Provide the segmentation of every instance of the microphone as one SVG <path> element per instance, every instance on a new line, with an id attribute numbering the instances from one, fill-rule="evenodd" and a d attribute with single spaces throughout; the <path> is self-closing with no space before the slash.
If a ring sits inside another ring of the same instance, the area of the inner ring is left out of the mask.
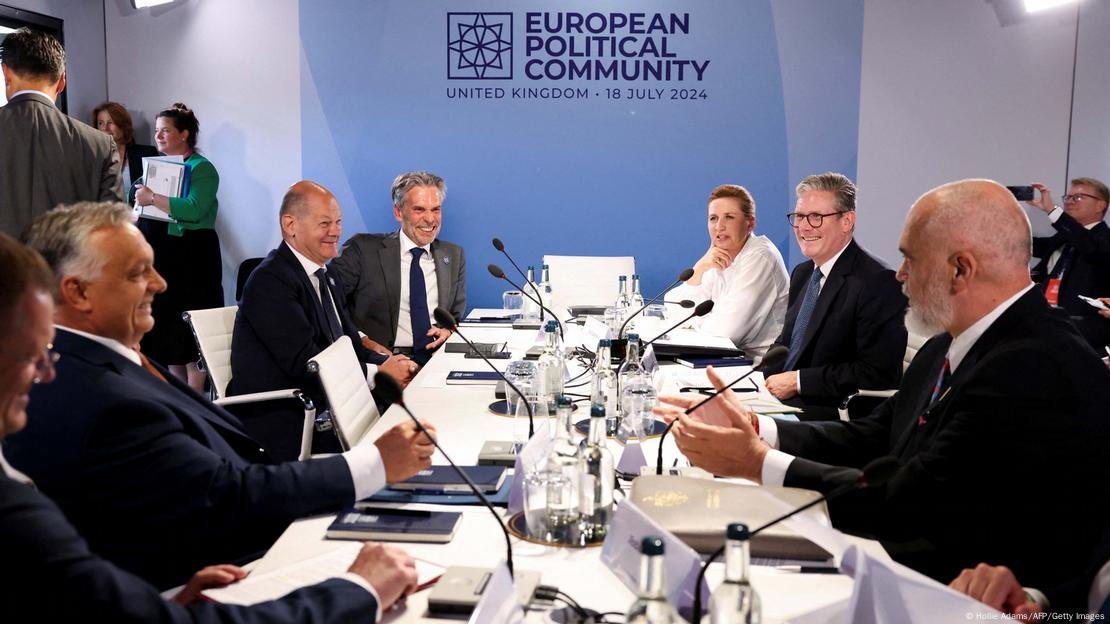
<path id="1" fill-rule="evenodd" d="M 504 245 L 499 238 L 493 238 L 492 243 L 495 249 L 503 254 L 507 258 L 524 280 L 527 283 L 531 285 L 537 297 L 532 300 L 537 302 L 541 309 L 541 316 L 540 318 L 541 324 L 544 320 L 544 312 L 546 309 L 540 301 L 537 301 L 541 296 L 537 286 L 533 283 L 529 282 L 526 275 L 515 262 L 505 249 Z M 507 280 L 502 272 L 501 278 Z M 552 312 L 552 317 L 558 319 Z M 518 290 L 525 291 L 518 287 Z M 562 336 L 562 329 L 560 333 Z"/>
<path id="2" fill-rule="evenodd" d="M 624 322 L 620 327 L 616 335 L 616 339 L 622 339 L 624 335 L 624 331 L 631 319 L 642 312 L 648 307 L 653 304 L 668 291 L 680 282 L 684 282 L 693 276 L 694 270 L 691 268 L 687 268 L 680 273 L 676 280 L 661 291 L 654 297 L 648 301 L 645 305 L 635 312 L 627 317 Z M 683 307 L 692 307 L 688 306 L 683 305 Z"/>
<path id="3" fill-rule="evenodd" d="M 831 501 L 850 491 L 883 485 L 899 470 L 900 466 L 896 458 L 888 455 L 876 458 L 863 467 L 856 481 L 846 483 L 787 513 L 766 523 L 750 532 L 752 536 L 824 501 Z M 702 615 L 701 588 L 706 571 L 710 564 L 722 555 L 726 546 L 722 545 L 704 563 L 699 572 L 695 586 L 695 594 L 693 602 L 691 624 L 699 624 Z"/>
<path id="4" fill-rule="evenodd" d="M 534 430 L 533 409 L 530 403 L 522 392 L 500 371 L 491 363 L 481 350 L 476 348 L 474 344 L 461 333 L 458 329 L 456 320 L 450 312 L 441 307 L 438 307 L 432 312 L 437 324 L 454 332 L 470 346 L 492 370 L 498 374 L 507 386 L 511 387 L 525 404 L 528 413 L 529 421 L 529 439 L 534 435 Z"/>
<path id="5" fill-rule="evenodd" d="M 760 367 L 755 367 L 732 382 L 719 389 L 693 406 L 683 412 L 688 415 L 726 390 L 731 388 L 767 365 L 776 367 L 781 366 L 788 356 L 789 350 L 786 346 L 776 344 L 769 348 L 762 361 Z M 661 475 L 663 471 L 663 442 L 666 436 L 677 421 L 676 419 L 667 425 L 660 436 L 657 457 L 657 475 Z"/>
<path id="6" fill-rule="evenodd" d="M 646 351 L 647 347 L 663 336 L 667 335 L 671 331 L 682 325 L 694 317 L 702 317 L 712 311 L 715 303 L 711 300 L 705 300 L 695 306 L 694 311 L 689 315 L 677 323 L 666 330 L 660 333 L 654 338 L 643 345 L 642 351 Z"/>
<path id="7" fill-rule="evenodd" d="M 664 305 L 678 305 L 684 308 L 693 308 L 696 304 L 691 300 L 685 299 L 678 302 L 664 302 Z"/>
<path id="8" fill-rule="evenodd" d="M 399 383 L 387 374 L 378 371 L 375 375 L 375 388 L 381 398 L 387 402 L 400 406 L 415 424 L 418 429 L 428 437 L 458 475 L 469 487 L 496 519 L 503 533 L 506 544 L 506 561 L 511 577 L 514 571 L 511 542 L 509 533 L 502 519 L 496 512 L 487 498 L 471 480 L 448 455 L 433 436 L 429 433 L 405 404 L 403 398 L 403 391 Z"/>
<path id="9" fill-rule="evenodd" d="M 488 272 L 494 277 L 508 282 L 524 295 L 539 305 L 541 309 L 551 314 L 552 318 L 556 320 L 558 324 L 561 339 L 564 339 L 562 323 L 554 313 L 548 308 L 544 306 L 541 300 L 536 297 L 531 296 L 527 291 L 519 286 L 511 280 L 508 277 L 500 267 L 494 264 L 490 264 L 487 268 Z M 541 312 L 541 321 L 543 320 L 543 316 Z"/>

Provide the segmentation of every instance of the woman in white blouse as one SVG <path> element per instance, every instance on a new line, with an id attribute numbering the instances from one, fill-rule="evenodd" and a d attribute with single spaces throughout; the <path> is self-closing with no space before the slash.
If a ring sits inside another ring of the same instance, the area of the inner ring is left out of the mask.
<path id="1" fill-rule="evenodd" d="M 711 192 L 708 204 L 708 227 L 710 247 L 694 266 L 694 274 L 686 283 L 670 291 L 666 297 L 667 301 L 693 300 L 696 304 L 709 298 L 714 301 L 713 312 L 695 321 L 695 327 L 709 334 L 726 337 L 750 356 L 760 357 L 781 333 L 787 306 L 789 279 L 781 254 L 766 236 L 752 234 L 756 224 L 755 201 L 744 187 L 736 185 L 721 185 Z"/>

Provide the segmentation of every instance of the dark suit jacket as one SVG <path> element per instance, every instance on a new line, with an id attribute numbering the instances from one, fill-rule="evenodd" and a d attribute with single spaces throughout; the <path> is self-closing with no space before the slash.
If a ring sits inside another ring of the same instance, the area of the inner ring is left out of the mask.
<path id="1" fill-rule="evenodd" d="M 907 335 L 903 320 L 907 302 L 893 272 L 851 240 L 826 278 L 804 337 L 804 346 L 795 366 L 801 378 L 801 396 L 788 402 L 806 409 L 805 419 L 837 419 L 835 409 L 846 396 L 859 389 L 878 390 L 896 388 L 901 378 Z M 783 329 L 777 343 L 789 347 L 793 330 L 815 263 L 809 260 L 796 266 L 792 272 L 788 308 Z"/>
<path id="2" fill-rule="evenodd" d="M 155 587 L 92 553 L 85 542 L 54 503 L 37 491 L 0 473 L 0 549 L 4 554 L 4 565 L 0 567 L 0 621 L 13 623 L 79 621 L 124 623 L 129 622 L 219 622 L 223 623 L 280 622 L 369 622 L 376 611 L 376 601 L 370 593 L 346 580 L 334 579 L 293 592 L 278 600 L 249 607 L 216 604 L 199 600 L 187 606 L 164 600 Z"/>
<path id="3" fill-rule="evenodd" d="M 139 144 L 132 142 L 125 147 L 125 151 L 132 184 L 138 182 L 143 176 L 143 164 L 142 159 L 145 157 L 156 157 L 160 154 L 156 148 L 152 146 Z M 130 189 L 126 189 L 129 204 L 132 200 Z"/>
<path id="4" fill-rule="evenodd" d="M 308 360 L 330 346 L 332 341 L 325 329 L 319 297 L 291 249 L 283 242 L 253 271 L 245 285 L 233 331 L 231 360 L 232 377 L 227 390 L 232 395 L 299 387 L 311 396 L 319 410 L 327 407 L 327 401 L 317 379 L 307 369 Z M 267 423 L 272 424 L 271 431 L 259 433 L 286 450 L 279 451 L 280 456 L 288 457 L 288 448 L 298 449 L 303 415 L 294 405 L 291 409 L 273 410 L 273 417 L 252 416 L 251 430 L 264 430 Z M 360 362 L 379 364 L 387 358 L 365 348 L 343 304 L 341 278 L 329 270 L 327 275 L 335 282 L 329 285 L 341 322 L 343 333 L 350 337 Z"/>
<path id="5" fill-rule="evenodd" d="M 32 93 L 16 96 L 0 109 L 0 181 L 0 230 L 18 238 L 35 218 L 58 205 L 82 201 L 122 201 L 118 184 L 120 169 L 118 153 L 111 137 L 60 112 L 47 97 Z"/>
<path id="6" fill-rule="evenodd" d="M 346 300 L 357 328 L 375 341 L 390 349 L 394 348 L 400 305 L 400 281 L 408 277 L 401 275 L 399 231 L 386 234 L 358 234 L 349 239 L 343 248 L 342 255 L 331 262 L 329 268 L 341 277 Z M 431 254 L 435 262 L 439 306 L 449 311 L 457 319 L 462 319 L 466 311 L 465 260 L 463 249 L 457 245 L 437 239 L 431 243 Z"/>
<path id="7" fill-rule="evenodd" d="M 1110 345 L 1110 319 L 1099 316 L 1096 309 L 1078 298 L 1080 294 L 1090 297 L 1110 297 L 1110 229 L 1105 222 L 1098 223 L 1091 230 L 1087 229 L 1065 212 L 1053 225 L 1057 233 L 1050 237 L 1037 237 L 1033 239 L 1033 255 L 1041 260 L 1032 269 L 1033 280 L 1043 289 L 1049 277 L 1048 262 L 1053 252 L 1068 243 L 1075 248 L 1075 252 L 1061 282 L 1058 300 L 1059 305 L 1066 310 L 1081 333 L 1099 353 L 1103 346 Z"/>
<path id="8" fill-rule="evenodd" d="M 167 373 L 168 384 L 107 347 L 60 329 L 53 344 L 60 356 L 55 384 L 33 388 L 27 428 L 5 441 L 5 456 L 60 506 L 94 552 L 163 589 L 185 582 L 194 572 L 207 565 L 238 561 L 268 548 L 293 519 L 338 509 L 354 500 L 354 485 L 346 460 L 339 457 L 275 465 L 235 417 L 208 401 Z"/>
<path id="9" fill-rule="evenodd" d="M 1035 288 L 1024 294 L 986 330 L 952 375 L 948 390 L 934 405 L 927 404 L 952 339 L 946 333 L 926 342 L 907 370 L 898 393 L 865 418 L 846 422 L 779 422 L 779 447 L 797 456 L 788 469 L 785 485 L 825 491 L 855 479 L 866 462 L 887 454 L 897 456 L 902 466 L 886 486 L 855 492 L 829 505 L 835 527 L 878 536 L 895 558 L 947 584 L 964 568 L 984 562 L 1009 566 L 1026 586 L 1049 588 L 1066 581 L 1082 571 L 1104 528 L 1105 516 L 1100 511 L 1110 499 L 1110 373 L 1063 316 L 1050 308 Z M 925 425 L 916 424 L 924 413 Z"/>

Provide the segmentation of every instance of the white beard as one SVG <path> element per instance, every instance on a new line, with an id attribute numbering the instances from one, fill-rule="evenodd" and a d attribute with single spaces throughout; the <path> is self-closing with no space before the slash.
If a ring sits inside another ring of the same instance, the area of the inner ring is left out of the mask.
<path id="1" fill-rule="evenodd" d="M 954 307 L 944 290 L 943 284 L 938 281 L 930 281 L 927 285 L 923 297 L 924 301 L 912 302 L 907 310 L 904 321 L 906 328 L 910 333 L 921 336 L 930 337 L 945 332 L 953 320 L 955 313 Z M 909 297 L 906 288 L 903 284 L 903 292 Z"/>

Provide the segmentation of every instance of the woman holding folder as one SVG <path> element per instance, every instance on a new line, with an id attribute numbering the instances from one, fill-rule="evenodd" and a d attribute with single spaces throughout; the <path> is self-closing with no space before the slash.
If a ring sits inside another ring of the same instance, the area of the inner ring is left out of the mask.
<path id="1" fill-rule="evenodd" d="M 134 199 L 142 206 L 152 205 L 169 214 L 171 222 L 142 218 L 138 224 L 155 252 L 155 268 L 168 282 L 167 290 L 155 298 L 153 304 L 154 328 L 142 339 L 142 353 L 167 366 L 178 377 L 199 391 L 203 390 L 205 376 L 197 367 L 198 351 L 190 330 L 180 316 L 185 310 L 223 307 L 222 266 L 219 239 L 214 228 L 218 209 L 217 194 L 220 177 L 211 162 L 196 151 L 199 124 L 194 113 L 182 103 L 177 103 L 156 115 L 155 139 L 158 150 L 168 156 L 181 156 L 188 169 L 187 182 L 181 197 L 169 197 L 155 192 L 141 183 L 135 186 Z"/>

